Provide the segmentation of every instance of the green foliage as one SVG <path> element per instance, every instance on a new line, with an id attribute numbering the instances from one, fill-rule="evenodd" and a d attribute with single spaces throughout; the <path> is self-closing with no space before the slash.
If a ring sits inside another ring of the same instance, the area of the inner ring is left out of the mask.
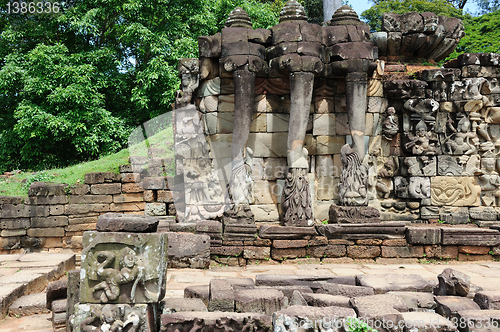
<path id="1" fill-rule="evenodd" d="M 357 318 L 348 318 L 345 322 L 345 328 L 346 332 L 377 332 L 377 330 L 371 327 L 366 323 Z"/>
<path id="2" fill-rule="evenodd" d="M 177 70 L 178 58 L 198 56 L 197 38 L 201 35 L 213 35 L 221 30 L 231 10 L 238 6 L 247 10 L 256 28 L 268 28 L 278 23 L 279 13 L 284 2 L 280 0 L 263 3 L 258 0 L 120 0 L 87 0 L 63 3 L 59 14 L 28 15 L 24 14 L 9 14 L 0 10 L 0 134 L 0 172 L 17 168 L 36 170 L 69 165 L 119 151 L 126 144 L 129 131 L 150 119 L 169 111 L 180 83 Z"/>
<path id="3" fill-rule="evenodd" d="M 23 189 L 26 191 L 28 190 L 32 183 L 37 182 L 46 182 L 50 181 L 55 177 L 51 174 L 49 174 L 45 171 L 41 171 L 28 176 L 25 181 L 23 185 Z"/>
<path id="4" fill-rule="evenodd" d="M 424 0 L 399 0 L 395 1 L 377 1 L 373 7 L 361 13 L 361 19 L 365 21 L 369 24 L 372 31 L 381 31 L 382 15 L 390 12 L 400 14 L 414 11 L 419 12 L 432 12 L 438 15 L 450 17 L 462 18 L 462 11 L 456 8 L 451 4 L 445 0 L 434 0 L 430 1 Z"/>
<path id="5" fill-rule="evenodd" d="M 500 34 L 500 10 L 492 13 L 487 14 L 477 17 L 473 17 L 467 14 L 464 18 L 464 27 L 466 35 L 461 40 L 453 54 L 450 55 L 450 58 L 454 58 L 463 53 L 500 53 L 500 40 L 498 37 Z"/>

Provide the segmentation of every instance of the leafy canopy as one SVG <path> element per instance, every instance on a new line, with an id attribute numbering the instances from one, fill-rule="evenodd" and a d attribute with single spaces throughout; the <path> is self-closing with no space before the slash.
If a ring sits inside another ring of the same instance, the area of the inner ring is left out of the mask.
<path id="1" fill-rule="evenodd" d="M 372 31 L 380 31 L 381 29 L 382 17 L 384 13 L 394 13 L 401 14 L 414 11 L 421 13 L 422 12 L 432 12 L 438 15 L 450 17 L 462 18 L 462 11 L 456 8 L 446 0 L 433 0 L 429 1 L 425 0 L 396 0 L 392 1 L 376 1 L 372 7 L 361 14 L 361 18 L 369 24 Z"/>
<path id="2" fill-rule="evenodd" d="M 180 83 L 177 71 L 178 58 L 198 56 L 197 38 L 201 35 L 213 35 L 221 30 L 231 10 L 240 5 L 248 12 L 256 28 L 268 28 L 278 23 L 279 12 L 283 4 L 281 0 L 263 3 L 258 0 L 85 0 L 62 2 L 60 13 L 35 15 L 7 13 L 4 6 L 0 6 L 0 161 L 0 171 L 19 168 L 36 170 L 49 167 L 64 166 L 114 152 L 125 146 L 130 130 L 152 118 L 169 111 Z"/>

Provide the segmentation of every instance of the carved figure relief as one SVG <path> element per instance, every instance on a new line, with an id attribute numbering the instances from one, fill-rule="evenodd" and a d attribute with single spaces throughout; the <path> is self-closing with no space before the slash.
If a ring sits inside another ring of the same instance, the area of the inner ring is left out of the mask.
<path id="1" fill-rule="evenodd" d="M 477 135 L 473 132 L 470 131 L 470 123 L 469 119 L 465 115 L 459 121 L 456 129 L 450 124 L 449 128 L 451 127 L 453 134 L 445 138 L 445 153 L 455 155 L 466 155 L 475 153 L 476 149 L 474 140 L 477 139 Z"/>
<path id="2" fill-rule="evenodd" d="M 378 193 L 380 197 L 384 198 L 388 198 L 390 194 L 392 187 L 392 179 L 395 175 L 399 167 L 398 159 L 389 157 L 383 164 L 382 168 L 378 172 L 376 187 Z"/>
<path id="3" fill-rule="evenodd" d="M 449 206 L 453 205 L 458 206 L 479 206 L 479 198 L 481 191 L 481 187 L 475 184 L 475 180 L 474 177 L 443 177 L 437 176 L 431 178 L 431 201 L 433 205 L 444 206 Z"/>
<path id="4" fill-rule="evenodd" d="M 498 197 L 500 197 L 500 177 L 497 171 L 495 170 L 496 162 L 495 158 L 491 156 L 481 158 L 481 174 L 479 177 L 479 184 L 482 190 L 481 200 L 484 206 L 494 206 L 498 205 Z"/>
<path id="5" fill-rule="evenodd" d="M 81 303 L 153 303 L 158 301 L 165 291 L 164 278 L 166 271 L 166 235 L 148 233 L 140 234 L 104 232 L 84 232 L 84 248 L 82 252 L 82 266 L 80 298 Z"/>
<path id="6" fill-rule="evenodd" d="M 199 63 L 198 59 L 184 59 L 179 62 L 179 74 L 181 78 L 181 89 L 176 92 L 175 108 L 180 108 L 186 106 L 191 103 L 192 99 L 193 93 L 199 86 Z"/>
<path id="7" fill-rule="evenodd" d="M 126 304 L 109 304 L 103 305 L 89 304 L 78 304 L 75 313 L 70 319 L 71 327 L 71 331 L 76 332 L 149 332 L 150 328 L 148 325 L 148 310 L 147 305 L 137 305 L 133 306 Z"/>
<path id="8" fill-rule="evenodd" d="M 368 201 L 367 199 L 368 183 L 368 170 L 366 166 L 362 164 L 356 152 L 347 144 L 341 148 L 341 159 L 343 167 L 340 178 L 339 191 L 339 197 L 342 205 L 367 205 Z"/>
<path id="9" fill-rule="evenodd" d="M 399 132 L 398 118 L 395 114 L 396 112 L 394 107 L 389 107 L 387 110 L 387 116 L 383 123 L 382 124 L 382 132 L 384 136 L 384 138 L 388 140 L 392 140 L 395 135 Z"/>
<path id="10" fill-rule="evenodd" d="M 419 199 L 431 198 L 430 185 L 430 179 L 427 177 L 410 177 L 410 179 L 408 189 L 409 197 Z"/>
<path id="11" fill-rule="evenodd" d="M 312 203 L 310 200 L 310 195 L 309 182 L 307 178 L 307 169 L 301 168 L 288 168 L 287 179 L 283 192 L 283 198 L 282 202 L 283 206 L 285 225 L 296 226 L 311 226 L 315 223 L 312 219 Z"/>
<path id="12" fill-rule="evenodd" d="M 419 157 L 408 157 L 404 158 L 404 163 L 406 167 L 406 171 L 408 175 L 415 176 L 432 176 L 436 175 L 437 164 L 436 161 L 436 157 L 428 156 L 423 156 Z"/>
<path id="13" fill-rule="evenodd" d="M 427 126 L 423 120 L 420 120 L 415 127 L 415 134 L 413 134 L 409 131 L 405 132 L 405 136 L 409 139 L 409 142 L 405 144 L 406 149 L 411 151 L 412 154 L 417 155 L 435 155 L 440 154 L 439 146 L 439 142 L 436 136 L 431 132 L 427 128 Z"/>

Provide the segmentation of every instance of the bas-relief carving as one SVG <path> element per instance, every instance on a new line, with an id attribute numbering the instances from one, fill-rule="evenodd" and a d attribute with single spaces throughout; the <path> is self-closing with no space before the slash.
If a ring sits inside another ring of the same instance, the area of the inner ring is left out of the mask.
<path id="1" fill-rule="evenodd" d="M 75 312 L 70 319 L 71 331 L 76 332 L 154 332 L 157 329 L 149 324 L 148 311 L 148 305 L 142 304 L 132 306 L 127 304 L 108 304 L 104 305 L 94 304 L 77 304 Z"/>
<path id="2" fill-rule="evenodd" d="M 166 258 L 166 235 L 146 233 L 142 234 L 120 233 L 108 232 L 104 233 L 96 232 L 84 232 L 82 259 L 80 303 L 155 303 L 163 296 L 165 290 Z"/>
<path id="3" fill-rule="evenodd" d="M 186 106 L 191 103 L 192 99 L 193 93 L 199 86 L 199 63 L 198 59 L 183 59 L 179 61 L 179 74 L 181 78 L 181 89 L 176 92 L 175 108 L 180 108 Z"/>
<path id="4" fill-rule="evenodd" d="M 283 191 L 282 200 L 284 215 L 285 225 L 290 226 L 312 226 L 314 222 L 312 219 L 312 206 L 309 183 L 307 176 L 307 169 L 303 168 L 289 168 L 288 170 L 287 177 Z"/>
<path id="5" fill-rule="evenodd" d="M 394 136 L 398 134 L 399 130 L 398 118 L 395 114 L 396 112 L 394 107 L 389 107 L 387 110 L 387 115 L 385 119 L 382 123 L 382 131 L 384 138 L 388 140 L 392 140 Z"/>
<path id="6" fill-rule="evenodd" d="M 396 175 L 399 168 L 399 161 L 397 157 L 388 157 L 386 158 L 382 158 L 382 165 L 379 169 L 377 175 L 376 189 L 380 198 L 389 198 L 390 193 L 392 189 L 392 178 Z"/>
<path id="7" fill-rule="evenodd" d="M 443 155 L 438 157 L 438 169 L 437 174 L 441 176 L 472 176 L 480 174 L 480 157 L 477 155 L 473 155 L 469 156 L 467 155 L 455 156 Z"/>
<path id="8" fill-rule="evenodd" d="M 436 155 L 440 154 L 439 143 L 437 136 L 433 132 L 429 131 L 427 126 L 425 122 L 422 120 L 416 124 L 415 129 L 415 135 L 410 131 L 406 131 L 405 134 L 409 141 L 405 144 L 405 148 L 413 154 L 416 155 Z"/>
<path id="9" fill-rule="evenodd" d="M 410 198 L 421 199 L 431 198 L 430 185 L 430 179 L 427 177 L 410 177 L 410 179 L 408 187 L 408 193 Z"/>
<path id="10" fill-rule="evenodd" d="M 178 171 L 177 174 L 183 174 L 185 211 L 179 212 L 180 219 L 187 221 L 194 221 L 218 217 L 222 215 L 224 207 L 224 198 L 225 194 L 216 170 L 209 157 L 210 149 L 203 131 L 200 119 L 200 115 L 194 106 L 189 106 L 174 110 L 174 115 L 175 133 L 174 137 L 176 162 Z"/>
<path id="11" fill-rule="evenodd" d="M 343 167 L 341 172 L 339 190 L 339 196 L 341 204 L 353 206 L 360 205 L 368 205 L 368 169 L 366 165 L 362 164 L 357 153 L 347 144 L 341 148 L 341 159 Z"/>
<path id="12" fill-rule="evenodd" d="M 475 183 L 474 177 L 445 177 L 437 176 L 431 178 L 431 199 L 432 205 L 443 206 L 448 206 L 452 205 L 459 206 L 479 206 L 479 198 L 481 191 L 481 187 Z"/>
<path id="13" fill-rule="evenodd" d="M 420 157 L 408 157 L 404 158 L 404 165 L 405 165 L 404 169 L 408 175 L 413 176 L 432 176 L 436 175 L 436 167 L 437 169 L 436 157 L 428 156 L 424 156 Z"/>
<path id="14" fill-rule="evenodd" d="M 481 174 L 478 178 L 480 186 L 482 190 L 481 200 L 484 206 L 494 206 L 498 205 L 498 197 L 500 197 L 500 177 L 496 169 L 496 159 L 492 156 L 488 156 L 481 159 Z"/>

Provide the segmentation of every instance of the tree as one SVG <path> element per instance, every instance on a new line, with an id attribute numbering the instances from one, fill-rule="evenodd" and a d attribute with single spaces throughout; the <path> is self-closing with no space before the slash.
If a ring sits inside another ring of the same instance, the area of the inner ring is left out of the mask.
<path id="1" fill-rule="evenodd" d="M 3 6 L 0 10 L 0 141 L 0 171 L 16 168 L 35 169 L 66 165 L 116 151 L 125 145 L 131 129 L 158 115 L 169 111 L 180 82 L 177 71 L 178 58 L 198 56 L 197 36 L 202 35 L 213 35 L 223 27 L 230 11 L 239 6 L 247 10 L 256 28 L 268 28 L 278 23 L 281 0 L 270 3 L 262 3 L 257 0 L 81 0 L 61 3 L 61 13 L 32 15 L 7 13 Z"/>
<path id="2" fill-rule="evenodd" d="M 500 53 L 500 42 L 499 38 L 500 32 L 500 10 L 477 17 L 473 17 L 467 14 L 464 18 L 464 27 L 466 35 L 461 40 L 453 54 L 450 55 L 450 58 L 454 58 L 463 53 Z"/>
<path id="3" fill-rule="evenodd" d="M 396 1 L 374 1 L 374 6 L 362 13 L 360 17 L 369 24 L 372 31 L 380 31 L 383 14 L 390 12 L 400 14 L 414 11 L 419 12 L 432 12 L 438 15 L 453 17 L 462 18 L 462 11 L 456 8 L 446 0 L 434 0 L 430 1 L 422 0 L 398 0 Z"/>

